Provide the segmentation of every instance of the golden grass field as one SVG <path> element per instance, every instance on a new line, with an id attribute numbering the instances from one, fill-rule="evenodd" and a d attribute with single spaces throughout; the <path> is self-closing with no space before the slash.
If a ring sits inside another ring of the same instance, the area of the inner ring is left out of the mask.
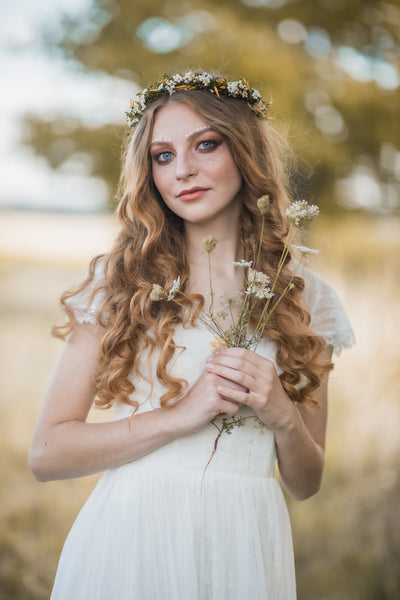
<path id="1" fill-rule="evenodd" d="M 399 297 L 400 221 L 392 217 L 362 217 L 354 215 L 341 220 L 318 219 L 306 243 L 321 250 L 311 265 L 339 292 L 355 331 L 358 344 L 339 358 L 330 383 L 330 409 L 326 469 L 322 488 L 318 495 L 302 504 L 288 500 L 292 521 L 296 556 L 299 600 L 394 600 L 400 598 L 400 483 L 398 468 L 400 444 L 400 324 Z M 1 403 L 0 441 L 1 451 L 0 476 L 2 517 L 0 527 L 0 600 L 43 600 L 48 598 L 62 544 L 75 517 L 99 476 L 43 484 L 35 481 L 27 466 L 27 454 L 33 428 L 49 378 L 63 344 L 49 336 L 50 327 L 60 315 L 57 308 L 59 294 L 68 286 L 80 280 L 91 256 L 108 248 L 115 228 L 113 218 L 106 215 L 88 216 L 3 213 L 0 246 L 0 315 L 1 337 L 0 345 Z M 112 418 L 109 413 L 93 411 L 92 419 Z"/>

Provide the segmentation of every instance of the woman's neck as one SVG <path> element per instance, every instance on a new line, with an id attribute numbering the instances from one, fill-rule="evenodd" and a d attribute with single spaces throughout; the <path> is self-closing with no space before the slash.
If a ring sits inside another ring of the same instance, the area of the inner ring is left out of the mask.
<path id="1" fill-rule="evenodd" d="M 209 257 L 211 262 L 211 271 L 214 288 L 232 291 L 242 288 L 242 276 L 241 269 L 235 268 L 232 263 L 242 258 L 242 247 L 239 232 L 238 223 L 235 227 L 231 222 L 227 225 L 214 222 L 210 228 L 195 224 L 186 224 L 185 230 L 186 234 L 187 254 L 190 271 L 189 289 L 191 293 L 199 292 L 205 294 L 209 288 Z M 208 236 L 216 237 L 217 243 L 209 255 L 203 247 L 202 240 Z"/>

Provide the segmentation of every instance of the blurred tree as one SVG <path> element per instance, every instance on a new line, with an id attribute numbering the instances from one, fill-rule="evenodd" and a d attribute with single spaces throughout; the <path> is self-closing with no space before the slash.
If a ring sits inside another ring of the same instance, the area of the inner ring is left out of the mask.
<path id="1" fill-rule="evenodd" d="M 296 194 L 312 197 L 327 210 L 337 210 L 338 189 L 343 202 L 355 207 L 363 205 L 386 212 L 398 210 L 400 205 L 400 152 L 397 148 L 400 130 L 399 44 L 400 10 L 396 0 L 354 0 L 294 2 L 290 0 L 193 0 L 178 2 L 167 0 L 96 0 L 85 22 L 65 22 L 63 39 L 59 42 L 67 57 L 77 60 L 88 70 L 104 71 L 144 87 L 162 75 L 196 67 L 227 72 L 231 77 L 246 76 L 265 96 L 274 98 L 274 118 L 278 128 L 288 134 L 290 144 L 300 159 L 293 176 Z M 53 167 L 58 167 L 71 151 L 94 155 L 93 172 L 103 177 L 114 191 L 119 169 L 117 154 L 113 150 L 124 132 L 116 127 L 88 128 L 78 121 L 68 128 L 29 118 L 29 141 L 38 153 L 45 156 Z M 378 182 L 378 198 L 363 199 L 363 191 L 373 179 Z M 356 190 L 348 178 L 358 170 L 364 175 L 364 188 Z M 347 179 L 347 185 L 336 186 L 336 182 Z M 54 155 L 54 143 L 60 151 Z"/>

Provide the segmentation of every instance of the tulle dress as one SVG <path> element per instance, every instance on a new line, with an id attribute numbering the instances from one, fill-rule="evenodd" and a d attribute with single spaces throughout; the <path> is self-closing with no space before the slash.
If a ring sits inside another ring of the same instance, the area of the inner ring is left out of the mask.
<path id="1" fill-rule="evenodd" d="M 244 424 L 221 436 L 217 450 L 202 480 L 203 472 L 211 454 L 218 431 L 212 423 L 197 433 L 173 441 L 137 460 L 104 473 L 77 518 L 67 538 L 60 559 L 51 600 L 292 600 L 296 598 L 295 574 L 290 523 L 281 488 L 275 476 L 276 449 L 273 432 L 260 422 L 248 407 L 242 407 L 237 415 L 245 416 Z M 307 269 L 302 269 L 301 275 L 306 279 L 305 299 L 312 316 L 312 325 L 337 352 L 353 343 L 353 333 L 337 295 L 324 281 Z M 177 350 L 172 366 L 173 374 L 184 378 L 192 385 L 203 371 L 214 337 L 203 324 L 193 328 L 176 327 L 174 339 L 185 350 Z M 141 402 L 139 412 L 150 411 L 158 407 L 162 389 L 155 376 L 155 358 L 153 358 L 154 386 L 149 400 L 150 383 L 134 376 L 136 387 L 135 398 Z M 95 306 L 86 306 L 82 297 L 78 312 L 79 321 L 95 322 Z M 263 340 L 257 351 L 275 364 L 275 345 L 271 340 Z M 115 405 L 115 419 L 127 418 L 132 410 L 127 406 Z"/>

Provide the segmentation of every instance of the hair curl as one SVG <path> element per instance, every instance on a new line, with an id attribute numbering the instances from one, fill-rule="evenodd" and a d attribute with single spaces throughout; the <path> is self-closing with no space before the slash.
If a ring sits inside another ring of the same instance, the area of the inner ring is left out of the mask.
<path id="1" fill-rule="evenodd" d="M 154 120 L 158 111 L 168 102 L 182 102 L 189 106 L 225 139 L 242 177 L 240 232 L 246 259 L 253 256 L 249 241 L 254 234 L 259 240 L 261 233 L 261 221 L 256 202 L 261 195 L 268 194 L 272 203 L 266 217 L 259 268 L 274 280 L 288 227 L 284 211 L 288 204 L 286 171 L 276 149 L 279 137 L 268 123 L 260 121 L 243 101 L 230 98 L 219 99 L 205 91 L 184 91 L 160 98 L 148 107 L 126 146 L 120 184 L 121 198 L 118 208 L 121 229 L 109 254 L 95 257 L 91 262 L 88 276 L 81 286 L 63 294 L 61 303 L 68 317 L 67 323 L 53 329 L 53 334 L 64 339 L 77 322 L 68 300 L 94 285 L 96 266 L 101 265 L 105 275 L 92 293 L 101 292 L 103 299 L 96 318 L 104 331 L 95 379 L 98 407 L 107 408 L 116 402 L 132 405 L 136 411 L 139 404 L 133 397 L 135 386 L 130 377 L 133 370 L 151 383 L 149 363 L 152 352 L 158 352 L 156 376 L 166 390 L 160 400 L 162 406 L 174 401 L 184 393 L 188 383 L 183 379 L 173 377 L 168 371 L 168 366 L 177 348 L 174 339 L 174 327 L 179 323 L 192 327 L 204 303 L 202 295 L 193 295 L 183 309 L 172 302 L 152 302 L 149 298 L 153 281 L 168 289 L 179 274 L 183 290 L 189 278 L 189 267 L 186 257 L 183 221 L 166 206 L 154 184 L 149 150 Z M 321 361 L 320 356 L 326 345 L 325 340 L 310 329 L 310 315 L 302 304 L 303 278 L 294 276 L 294 287 L 279 304 L 263 335 L 276 341 L 276 360 L 282 371 L 280 378 L 283 387 L 293 401 L 309 405 L 314 403 L 313 394 L 320 384 L 322 375 L 333 367 L 332 363 Z M 275 289 L 278 298 L 292 276 L 289 253 Z M 147 374 L 141 370 L 141 357 L 147 353 Z M 261 305 L 252 317 L 256 321 L 261 311 Z"/>

